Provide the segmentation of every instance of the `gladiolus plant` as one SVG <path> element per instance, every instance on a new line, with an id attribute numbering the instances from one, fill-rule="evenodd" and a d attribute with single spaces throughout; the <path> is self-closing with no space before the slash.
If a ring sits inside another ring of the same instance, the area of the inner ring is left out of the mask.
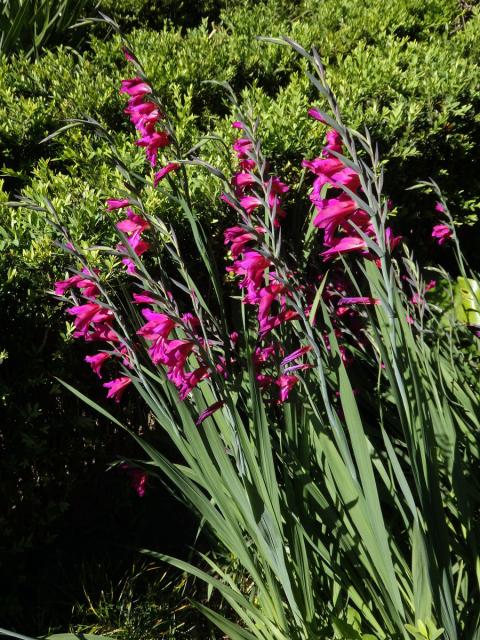
<path id="1" fill-rule="evenodd" d="M 126 193 L 112 193 L 105 211 L 117 228 L 120 242 L 109 251 L 117 257 L 117 279 L 108 279 L 90 265 L 89 254 L 76 247 L 62 224 L 56 223 L 74 263 L 69 277 L 55 284 L 55 294 L 69 303 L 76 336 L 92 346 L 86 360 L 113 404 L 135 397 L 146 405 L 158 428 L 166 432 L 183 460 L 175 464 L 134 431 L 130 432 L 147 456 L 144 472 L 162 474 L 197 512 L 218 542 L 236 558 L 245 578 L 240 583 L 208 556 L 209 571 L 157 554 L 166 561 L 197 576 L 219 592 L 232 611 L 229 617 L 198 604 L 207 617 L 232 640 L 401 639 L 413 638 L 480 639 L 479 473 L 479 386 L 456 345 L 478 339 L 461 324 L 444 331 L 437 313 L 425 302 L 428 289 L 403 240 L 389 225 L 389 200 L 383 193 L 382 163 L 369 137 L 345 126 L 316 50 L 310 53 L 289 40 L 271 42 L 292 46 L 310 67 L 310 78 L 323 103 L 308 111 L 325 142 L 315 158 L 302 162 L 311 188 L 303 219 L 292 220 L 289 208 L 290 188 L 263 154 L 256 118 L 242 110 L 227 85 L 235 110 L 234 175 L 228 175 L 181 149 L 168 113 L 134 53 L 125 53 L 132 76 L 121 83 L 126 113 L 139 134 L 135 144 L 145 149 L 148 182 L 168 195 L 188 222 L 203 266 L 192 269 L 185 260 L 174 228 L 144 206 L 139 183 L 125 173 Z M 188 186 L 191 163 L 219 178 L 223 197 L 211 207 L 228 207 L 231 223 L 224 231 L 222 260 L 211 250 L 209 233 L 197 218 Z M 287 229 L 294 223 L 304 231 L 300 246 L 290 242 Z M 438 224 L 433 234 L 441 244 L 451 235 L 450 227 Z M 84 398 L 118 425 L 126 427 L 105 409 Z"/>

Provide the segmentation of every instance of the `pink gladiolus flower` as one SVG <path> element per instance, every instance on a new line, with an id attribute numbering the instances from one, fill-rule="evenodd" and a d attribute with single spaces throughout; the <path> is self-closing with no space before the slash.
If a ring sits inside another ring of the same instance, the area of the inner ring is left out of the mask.
<path id="1" fill-rule="evenodd" d="M 142 315 L 149 321 L 137 331 L 137 334 L 151 340 L 155 340 L 160 336 L 165 339 L 167 338 L 176 325 L 175 321 L 164 314 L 155 312 L 147 308 L 142 310 Z"/>
<path id="2" fill-rule="evenodd" d="M 240 121 L 235 121 L 231 123 L 232 128 L 240 129 L 244 129 L 245 125 Z"/>
<path id="3" fill-rule="evenodd" d="M 276 385 L 279 386 L 280 391 L 279 396 L 279 401 L 283 403 L 288 399 L 289 394 L 292 389 L 299 381 L 298 377 L 294 375 L 290 375 L 282 374 L 275 382 Z"/>
<path id="4" fill-rule="evenodd" d="M 244 138 L 240 138 L 234 142 L 232 146 L 235 151 L 236 151 L 238 159 L 242 160 L 248 158 L 247 153 L 253 149 L 253 143 L 248 139 Z"/>
<path id="5" fill-rule="evenodd" d="M 262 206 L 262 202 L 258 197 L 254 196 L 244 196 L 239 199 L 239 204 L 243 207 L 249 216 L 255 209 Z"/>
<path id="6" fill-rule="evenodd" d="M 257 347 L 253 355 L 254 364 L 257 366 L 266 362 L 272 357 L 274 356 L 277 351 L 276 346 L 272 344 L 265 347 Z"/>
<path id="7" fill-rule="evenodd" d="M 440 213 L 445 213 L 445 208 L 440 202 L 436 202 L 435 206 L 435 210 Z"/>
<path id="8" fill-rule="evenodd" d="M 123 80 L 121 83 L 120 93 L 125 93 L 131 96 L 142 96 L 151 93 L 151 87 L 139 77 L 135 77 L 135 78 Z"/>
<path id="9" fill-rule="evenodd" d="M 109 324 L 104 323 L 100 323 L 95 325 L 93 331 L 89 333 L 81 332 L 76 332 L 72 335 L 76 338 L 79 337 L 83 337 L 86 342 L 100 341 L 105 342 L 119 342 L 119 339 L 116 333 Z"/>
<path id="10" fill-rule="evenodd" d="M 323 116 L 318 110 L 314 108 L 310 108 L 308 111 L 308 115 L 316 120 L 326 124 L 326 122 Z"/>
<path id="11" fill-rule="evenodd" d="M 160 181 L 164 179 L 170 172 L 175 171 L 179 169 L 181 165 L 175 162 L 170 162 L 164 167 L 155 174 L 154 179 L 154 187 L 157 187 Z"/>
<path id="12" fill-rule="evenodd" d="M 240 284 L 242 288 L 251 286 L 252 284 L 255 289 L 259 288 L 263 278 L 264 272 L 270 265 L 270 261 L 260 254 L 254 251 L 246 251 L 242 260 L 237 260 L 232 267 L 228 267 L 228 271 L 233 271 L 236 275 L 243 275 L 244 277 Z"/>
<path id="13" fill-rule="evenodd" d="M 131 209 L 127 209 L 127 219 L 121 221 L 116 224 L 117 229 L 128 235 L 138 234 L 151 227 L 147 220 L 140 216 L 134 213 Z"/>
<path id="14" fill-rule="evenodd" d="M 76 316 L 74 322 L 76 328 L 78 332 L 86 332 L 90 323 L 102 323 L 107 322 L 113 319 L 113 315 L 112 311 L 92 302 L 79 306 L 75 306 L 67 310 L 68 314 Z"/>
<path id="15" fill-rule="evenodd" d="M 313 173 L 319 176 L 322 175 L 330 177 L 334 174 L 339 172 L 345 169 L 345 165 L 337 158 L 317 158 L 311 161 L 305 160 L 302 161 L 302 166 L 306 167 Z"/>
<path id="16" fill-rule="evenodd" d="M 180 400 L 184 400 L 199 383 L 204 379 L 210 376 L 207 366 L 201 366 L 192 372 L 186 373 L 184 372 L 182 367 L 180 366 L 170 370 L 167 376 L 177 387 Z"/>
<path id="17" fill-rule="evenodd" d="M 232 255 L 235 259 L 244 251 L 245 247 L 249 242 L 257 240 L 257 236 L 252 232 L 248 232 L 243 227 L 235 226 L 226 229 L 224 233 L 224 244 L 231 244 L 230 250 Z M 264 234 L 265 230 L 261 227 L 257 226 L 254 230 L 259 234 Z"/>
<path id="18" fill-rule="evenodd" d="M 96 375 L 100 378 L 102 378 L 101 369 L 104 363 L 110 358 L 110 354 L 103 352 L 98 353 L 92 356 L 86 356 L 85 361 L 90 364 L 92 369 Z"/>
<path id="19" fill-rule="evenodd" d="M 129 200 L 127 199 L 108 199 L 107 202 L 107 210 L 110 211 L 127 207 L 131 204 Z"/>
<path id="20" fill-rule="evenodd" d="M 217 401 L 211 405 L 200 414 L 195 424 L 196 424 L 197 428 L 206 419 L 225 405 L 223 401 Z"/>
<path id="21" fill-rule="evenodd" d="M 367 247 L 366 243 L 362 238 L 354 236 L 347 236 L 342 238 L 332 247 L 321 253 L 325 260 L 327 260 L 338 255 L 354 252 L 360 252 L 364 254 L 367 252 Z"/>
<path id="22" fill-rule="evenodd" d="M 355 201 L 351 199 L 343 194 L 338 198 L 316 201 L 318 212 L 313 221 L 313 225 L 319 228 L 326 228 L 328 225 L 333 224 L 337 226 L 343 222 L 348 217 L 355 212 L 358 207 Z"/>
<path id="23" fill-rule="evenodd" d="M 111 398 L 115 400 L 115 402 L 119 403 L 126 389 L 132 382 L 131 378 L 126 376 L 122 376 L 111 381 L 103 384 L 103 388 L 104 387 L 108 389 L 107 398 Z"/>
<path id="24" fill-rule="evenodd" d="M 451 228 L 447 225 L 443 224 L 439 224 L 434 226 L 431 233 L 432 237 L 437 239 L 437 241 L 440 246 L 444 244 L 453 236 L 453 232 Z"/>
<path id="25" fill-rule="evenodd" d="M 165 346 L 165 350 L 163 364 L 173 367 L 184 367 L 187 359 L 192 352 L 194 347 L 194 343 L 188 340 L 175 339 L 171 341 Z"/>
<path id="26" fill-rule="evenodd" d="M 271 193 L 280 195 L 287 193 L 290 189 L 290 187 L 279 179 L 279 178 L 274 176 L 269 179 L 269 183 L 271 191 Z"/>
<path id="27" fill-rule="evenodd" d="M 79 275 L 74 275 L 67 279 L 62 281 L 58 281 L 54 283 L 54 291 L 55 295 L 59 296 L 63 296 L 67 290 L 78 284 L 83 278 Z"/>
<path id="28" fill-rule="evenodd" d="M 153 295 L 146 291 L 145 291 L 140 294 L 134 293 L 133 294 L 133 302 L 136 304 L 155 304 L 159 301 L 153 297 Z"/>
<path id="29" fill-rule="evenodd" d="M 164 131 L 158 132 L 154 131 L 136 140 L 135 145 L 147 148 L 146 149 L 146 156 L 152 167 L 156 164 L 158 149 L 166 147 L 170 144 L 170 139 L 168 133 Z"/>
<path id="30" fill-rule="evenodd" d="M 232 185 L 238 189 L 243 189 L 243 188 L 251 186 L 255 184 L 255 180 L 252 174 L 247 172 L 239 172 L 233 176 L 232 181 Z"/>
<path id="31" fill-rule="evenodd" d="M 333 129 L 329 129 L 326 134 L 327 143 L 324 149 L 324 154 L 327 155 L 331 151 L 335 151 L 341 153 L 343 149 L 342 139 L 339 133 Z"/>

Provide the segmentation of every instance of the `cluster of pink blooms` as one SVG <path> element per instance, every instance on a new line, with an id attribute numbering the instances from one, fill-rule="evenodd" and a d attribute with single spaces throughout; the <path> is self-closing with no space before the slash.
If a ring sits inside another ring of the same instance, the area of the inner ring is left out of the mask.
<path id="1" fill-rule="evenodd" d="M 274 227 L 279 227 L 286 214 L 280 197 L 288 192 L 289 187 L 276 176 L 268 176 L 265 186 L 265 201 L 256 194 L 254 189 L 259 187 L 259 178 L 255 175 L 256 163 L 252 158 L 253 142 L 247 138 L 239 138 L 234 142 L 233 147 L 239 162 L 239 171 L 232 177 L 232 185 L 236 200 L 245 213 L 243 217 L 246 224 L 229 227 L 224 233 L 225 245 L 229 246 L 230 254 L 234 261 L 227 271 L 240 278 L 238 285 L 244 292 L 243 303 L 256 307 L 260 343 L 254 354 L 254 364 L 256 368 L 256 380 L 262 389 L 278 387 L 278 402 L 285 402 L 292 389 L 300 379 L 293 373 L 311 366 L 302 362 L 297 362 L 312 348 L 303 346 L 287 356 L 280 344 L 269 337 L 272 331 L 285 323 L 298 317 L 298 313 L 288 306 L 288 298 L 291 294 L 290 289 L 278 275 L 271 261 L 261 249 L 261 241 L 266 231 L 262 223 L 255 224 L 251 219 L 253 213 L 267 205 L 271 213 Z M 230 198 L 225 195 L 221 198 L 231 206 L 236 207 Z M 243 123 L 237 121 L 232 124 L 236 129 L 243 129 Z"/>
<path id="2" fill-rule="evenodd" d="M 136 140 L 136 145 L 145 148 L 146 157 L 153 168 L 157 163 L 158 150 L 164 148 L 170 144 L 171 140 L 167 131 L 163 129 L 158 130 L 157 126 L 164 116 L 159 107 L 153 100 L 148 98 L 152 92 L 150 85 L 138 76 L 130 79 L 122 80 L 120 92 L 129 95 L 128 105 L 124 111 L 128 114 L 132 123 L 139 132 L 141 137 Z M 178 169 L 181 165 L 171 162 L 154 174 L 154 187 L 169 173 Z M 126 50 L 125 55 L 128 60 L 135 60 Z"/>
<path id="3" fill-rule="evenodd" d="M 324 244 L 326 248 L 321 254 L 326 261 L 338 255 L 349 253 L 356 253 L 369 257 L 369 250 L 365 238 L 356 229 L 360 229 L 364 236 L 375 237 L 374 231 L 369 214 L 360 208 L 355 200 L 348 195 L 344 188 L 355 194 L 360 192 L 360 180 L 358 174 L 352 169 L 346 166 L 334 153 L 343 154 L 343 147 L 341 136 L 333 129 L 326 132 L 327 143 L 322 152 L 321 156 L 310 161 L 305 160 L 302 164 L 316 176 L 310 198 L 316 209 L 316 215 L 313 221 L 314 226 L 324 231 Z M 401 240 L 401 237 L 394 237 L 389 227 L 386 231 L 386 240 L 390 250 L 394 249 Z M 309 109 L 309 116 L 324 123 L 324 117 L 315 109 Z M 329 191 L 327 199 L 322 197 L 326 184 Z M 333 189 L 333 197 L 329 195 Z"/>
<path id="4" fill-rule="evenodd" d="M 438 224 L 433 227 L 431 235 L 435 238 L 440 246 L 446 243 L 453 235 L 453 231 L 449 225 L 443 224 Z M 435 210 L 440 213 L 444 213 L 445 211 L 443 205 L 438 201 L 435 206 Z"/>
<path id="5" fill-rule="evenodd" d="M 149 343 L 149 353 L 153 363 L 166 366 L 168 378 L 177 386 L 181 400 L 185 398 L 200 381 L 210 375 L 208 367 L 202 363 L 200 352 L 203 339 L 196 335 L 194 339 L 169 339 L 174 329 L 180 328 L 194 333 L 200 322 L 191 314 L 184 314 L 179 324 L 165 314 L 156 312 L 153 308 L 147 306 L 140 311 L 147 321 L 136 333 Z M 55 283 L 55 295 L 64 296 L 69 289 L 76 288 L 84 303 L 72 307 L 66 312 L 74 317 L 74 338 L 83 338 L 86 342 L 104 341 L 109 349 L 84 358 L 101 379 L 103 365 L 114 356 L 119 357 L 125 367 L 131 368 L 128 350 L 115 330 L 113 311 L 98 301 L 100 292 L 91 272 L 84 268 L 81 275 L 74 275 L 67 279 Z M 156 163 L 158 150 L 171 142 L 166 131 L 157 131 L 156 126 L 163 116 L 155 103 L 146 99 L 152 88 L 138 76 L 131 79 L 122 81 L 120 91 L 130 96 L 126 112 L 142 137 L 135 144 L 146 148 L 147 158 L 153 167 Z M 135 263 L 129 255 L 132 250 L 139 258 L 151 247 L 142 234 L 150 228 L 149 222 L 133 211 L 129 198 L 107 199 L 107 211 L 125 210 L 126 217 L 115 225 L 124 234 L 129 247 L 120 242 L 115 249 L 125 256 L 121 260 L 129 274 L 135 274 Z M 123 375 L 103 384 L 107 391 L 107 397 L 119 402 L 132 381 L 129 376 Z M 149 292 L 133 295 L 133 303 L 157 306 L 158 302 Z M 171 162 L 157 172 L 154 177 L 155 187 L 165 176 L 179 168 L 180 164 Z M 132 60 L 131 54 L 126 53 L 127 59 Z M 196 366 L 189 365 L 194 360 Z"/>

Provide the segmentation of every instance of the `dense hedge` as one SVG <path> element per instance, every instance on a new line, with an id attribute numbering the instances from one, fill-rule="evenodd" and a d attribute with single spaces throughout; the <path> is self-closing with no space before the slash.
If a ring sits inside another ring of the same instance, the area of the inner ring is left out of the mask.
<path id="1" fill-rule="evenodd" d="M 231 110 L 221 89 L 205 80 L 227 80 L 261 118 L 266 152 L 281 158 L 280 174 L 294 184 L 293 199 L 302 197 L 300 159 L 319 150 L 318 126 L 306 117 L 307 107 L 316 99 L 302 72 L 302 64 L 288 49 L 254 40 L 256 35 L 289 35 L 307 47 L 315 43 L 327 65 L 331 84 L 339 96 L 345 120 L 354 127 L 367 123 L 387 163 L 387 188 L 395 202 L 401 232 L 414 235 L 418 254 L 430 257 L 423 246 L 433 219 L 420 219 L 418 211 L 427 209 L 421 195 L 402 192 L 418 178 L 438 177 L 460 225 L 475 225 L 480 204 L 479 161 L 474 152 L 480 139 L 478 71 L 476 65 L 480 51 L 480 10 L 454 0 L 397 0 L 393 2 L 352 0 L 279 0 L 234 3 L 204 2 L 192 14 L 185 3 L 148 3 L 143 0 L 125 0 L 121 3 L 104 1 L 102 8 L 111 10 L 130 35 L 144 65 L 176 119 L 182 144 L 188 149 L 210 130 L 231 137 Z M 16 563 L 25 550 L 49 539 L 67 507 L 74 487 L 95 468 L 103 468 L 115 449 L 93 419 L 52 381 L 54 375 L 79 383 L 89 395 L 99 386 L 84 366 L 79 348 L 70 342 L 60 310 L 46 293 L 54 277 L 62 274 L 65 262 L 52 243 L 51 229 L 42 215 L 0 205 L 0 317 L 1 327 L 0 403 L 3 415 L 0 438 L 5 478 L 0 484 L 0 524 L 6 549 L 15 541 Z M 47 195 L 57 206 L 78 240 L 89 244 L 108 239 L 112 224 L 104 212 L 104 200 L 121 185 L 108 143 L 88 129 L 71 129 L 46 143 L 40 141 L 63 124 L 63 119 L 93 117 L 109 131 L 118 154 L 140 168 L 144 153 L 132 147 L 133 134 L 122 113 L 124 100 L 118 94 L 119 80 L 128 72 L 119 49 L 119 39 L 100 30 L 83 53 L 60 47 L 47 52 L 34 63 L 21 56 L 0 59 L 0 155 L 3 159 L 0 201 L 5 202 L 20 192 L 35 199 Z M 215 234 L 225 209 L 212 210 L 210 203 L 218 186 L 197 171 L 194 180 L 194 194 L 199 212 Z M 211 140 L 201 148 L 202 157 L 223 166 L 228 162 L 223 148 Z M 152 192 L 150 208 L 171 219 L 178 214 Z M 162 20 L 174 5 L 175 26 Z"/>

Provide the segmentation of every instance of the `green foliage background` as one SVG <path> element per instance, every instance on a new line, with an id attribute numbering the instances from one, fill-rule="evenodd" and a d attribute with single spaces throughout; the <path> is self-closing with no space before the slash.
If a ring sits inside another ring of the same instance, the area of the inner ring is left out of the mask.
<path id="1" fill-rule="evenodd" d="M 135 49 L 174 117 L 183 146 L 187 149 L 212 130 L 227 140 L 232 139 L 231 114 L 220 88 L 204 81 L 225 79 L 260 116 L 266 154 L 278 159 L 278 172 L 293 185 L 294 199 L 305 197 L 300 160 L 318 153 L 322 143 L 320 126 L 306 116 L 312 94 L 300 62 L 290 51 L 254 40 L 256 36 L 289 35 L 306 47 L 316 45 L 327 67 L 331 85 L 340 98 L 345 121 L 355 128 L 367 124 L 387 164 L 387 188 L 396 206 L 397 226 L 424 261 L 442 258 L 428 239 L 435 216 L 432 203 L 418 192 L 403 192 L 418 178 L 435 177 L 440 183 L 473 258 L 480 200 L 479 160 L 475 150 L 480 140 L 478 59 L 480 51 L 480 11 L 477 5 L 451 0 L 395 0 L 391 2 L 352 0 L 281 0 L 195 3 L 139 0 L 105 1 L 99 5 L 128 31 Z M 84 362 L 82 349 L 69 338 L 62 311 L 48 294 L 54 278 L 63 277 L 65 258 L 53 244 L 50 226 L 40 214 L 0 204 L 0 393 L 2 474 L 0 485 L 0 528 L 3 532 L 0 563 L 18 576 L 0 605 L 11 620 L 18 619 L 32 571 L 31 552 L 53 548 L 73 504 L 88 503 L 91 490 L 116 451 L 128 455 L 128 445 L 101 430 L 98 422 L 53 383 L 53 375 L 74 382 L 88 395 L 102 394 Z M 119 80 L 129 73 L 119 48 L 119 39 L 99 25 L 79 52 L 65 45 L 46 51 L 34 62 L 24 53 L 0 58 L 0 203 L 5 203 L 19 193 L 35 198 L 49 196 L 78 240 L 88 245 L 113 238 L 111 220 L 105 213 L 104 201 L 121 187 L 121 179 L 113 170 L 109 145 L 86 128 L 74 128 L 47 142 L 40 141 L 61 126 L 66 118 L 95 117 L 109 132 L 120 155 L 140 169 L 144 154 L 133 146 L 134 133 L 123 114 L 124 100 L 118 93 Z M 209 223 L 213 235 L 220 233 L 226 213 L 218 201 L 215 184 L 199 172 L 192 181 L 199 215 Z M 201 157 L 225 168 L 229 162 L 222 147 L 211 140 L 200 151 Z M 151 209 L 170 219 L 177 214 L 152 192 Z M 35 594 L 37 606 L 49 613 L 42 594 Z"/>

